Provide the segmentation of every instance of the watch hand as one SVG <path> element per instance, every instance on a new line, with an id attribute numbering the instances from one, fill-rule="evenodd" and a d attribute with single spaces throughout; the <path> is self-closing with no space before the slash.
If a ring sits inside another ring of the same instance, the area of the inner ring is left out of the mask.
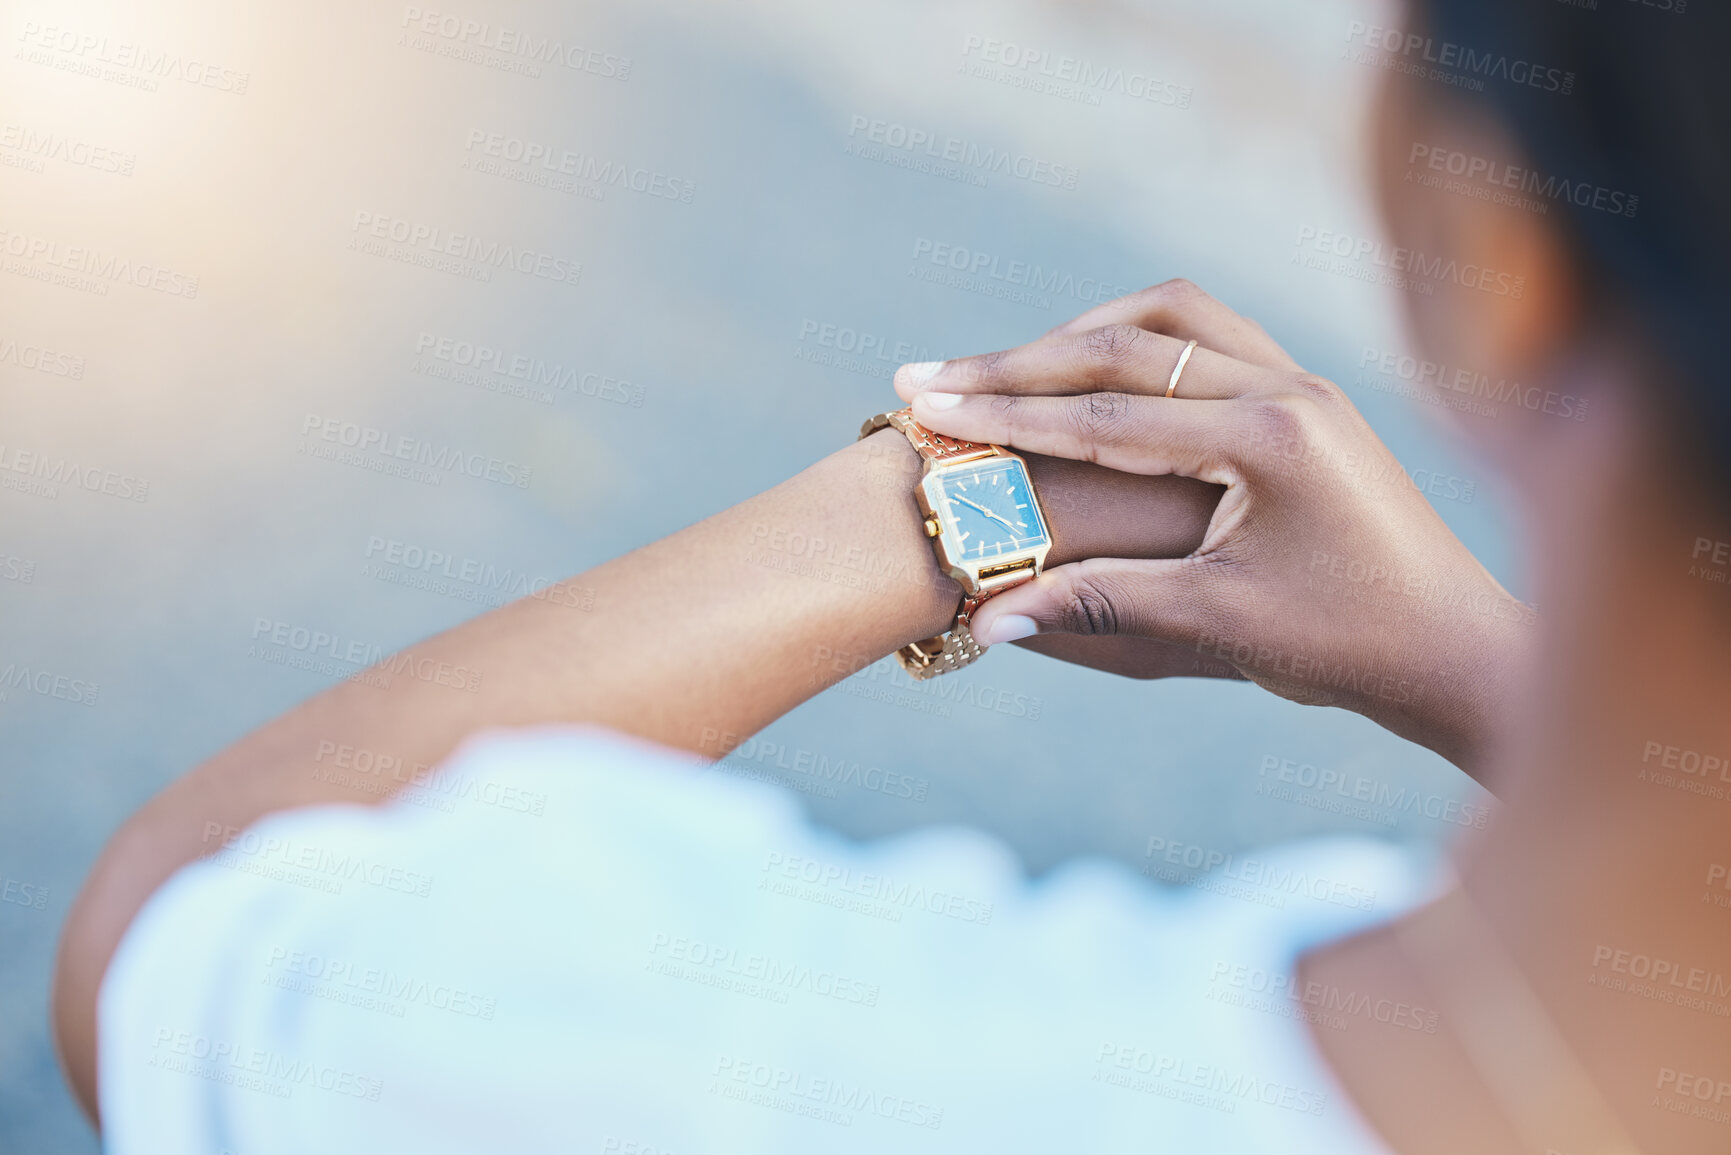
<path id="1" fill-rule="evenodd" d="M 1004 525 L 1014 533 L 1017 527 L 998 514 L 959 495 L 954 495 L 955 499 L 971 507 Z"/>

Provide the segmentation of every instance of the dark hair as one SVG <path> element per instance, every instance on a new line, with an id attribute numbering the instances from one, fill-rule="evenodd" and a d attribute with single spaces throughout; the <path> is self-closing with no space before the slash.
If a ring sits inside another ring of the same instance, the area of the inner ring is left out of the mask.
<path id="1" fill-rule="evenodd" d="M 1599 293 L 1634 319 L 1653 348 L 1664 356 L 1677 389 L 1678 417 L 1689 426 L 1727 483 L 1731 479 L 1731 201 L 1731 5 L 1725 0 L 1415 0 L 1415 27 L 1434 39 L 1434 54 L 1446 43 L 1482 69 L 1482 91 L 1453 89 L 1462 99 L 1487 109 L 1510 131 L 1536 175 L 1569 182 L 1575 196 L 1556 197 L 1556 209 Z M 1618 213 L 1609 195 L 1579 203 L 1581 187 L 1624 193 Z M 1533 68 L 1546 69 L 1542 83 L 1530 79 Z M 1639 198 L 1630 212 L 1626 197 Z"/>

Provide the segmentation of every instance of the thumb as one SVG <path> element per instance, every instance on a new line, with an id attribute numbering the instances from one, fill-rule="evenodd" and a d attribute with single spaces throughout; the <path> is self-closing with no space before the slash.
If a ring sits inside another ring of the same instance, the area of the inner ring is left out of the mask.
<path id="1" fill-rule="evenodd" d="M 1163 560 L 1093 558 L 1049 569 L 1038 578 L 993 597 L 975 612 L 970 623 L 975 640 L 986 646 L 1023 639 L 1038 633 L 1135 636 L 1182 644 L 1193 644 L 1208 622 L 1219 621 L 1216 607 L 1220 584 L 1212 561 L 1206 556 Z"/>

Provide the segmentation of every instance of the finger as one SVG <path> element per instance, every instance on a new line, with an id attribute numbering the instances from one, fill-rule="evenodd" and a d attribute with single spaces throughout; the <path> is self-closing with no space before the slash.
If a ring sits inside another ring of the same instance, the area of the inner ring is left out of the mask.
<path id="1" fill-rule="evenodd" d="M 1037 578 L 991 598 L 972 615 L 971 630 L 984 646 L 1047 634 L 1146 638 L 1190 649 L 1199 660 L 1210 653 L 1221 630 L 1230 582 L 1221 563 L 1208 556 L 1169 560 L 1091 559 L 1050 569 Z"/>
<path id="2" fill-rule="evenodd" d="M 902 366 L 894 381 L 897 393 L 910 402 L 920 391 L 1030 395 L 1064 395 L 1106 390 L 1164 397 L 1182 357 L 1184 366 L 1175 395 L 1194 400 L 1222 400 L 1279 388 L 1287 379 L 1199 345 L 1183 358 L 1188 341 L 1151 332 L 1126 323 L 1045 338 L 1017 348 L 944 362 Z"/>
<path id="3" fill-rule="evenodd" d="M 1157 399 L 1103 391 L 1069 397 L 966 396 L 957 394 L 918 394 L 913 405 L 915 421 L 946 436 L 983 443 L 1006 445 L 1032 453 L 1094 463 L 1125 472 L 1150 475 L 1175 474 L 1229 486 L 1239 479 L 1234 448 L 1248 441 L 1242 407 L 1187 399 Z"/>
<path id="4" fill-rule="evenodd" d="M 1246 363 L 1272 369 L 1297 370 L 1302 369 L 1257 322 L 1244 317 L 1187 280 L 1176 278 L 1101 305 L 1052 330 L 1049 335 L 1069 335 L 1114 324 L 1128 324 L 1183 340 L 1196 339 L 1201 345 Z"/>
<path id="5" fill-rule="evenodd" d="M 1196 653 L 1193 647 L 1128 636 L 1085 636 L 1046 632 L 1014 643 L 1020 647 L 1057 660 L 1139 680 L 1175 677 L 1207 677 L 1234 680 L 1247 680 L 1240 671 L 1229 663 L 1204 657 Z"/>

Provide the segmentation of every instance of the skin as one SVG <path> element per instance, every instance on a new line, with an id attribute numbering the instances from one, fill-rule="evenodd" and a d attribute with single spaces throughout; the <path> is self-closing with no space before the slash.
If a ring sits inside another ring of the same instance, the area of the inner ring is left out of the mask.
<path id="1" fill-rule="evenodd" d="M 1124 634 L 1184 648 L 1212 635 L 1373 664 L 1417 677 L 1432 669 L 1459 692 L 1410 703 L 1339 701 L 1467 763 L 1503 803 L 1488 832 L 1458 849 L 1456 896 L 1306 957 L 1298 980 L 1376 1002 L 1439 1009 L 1435 1033 L 1348 1014 L 1345 1029 L 1311 1029 L 1362 1115 L 1393 1149 L 1408 1154 L 1724 1150 L 1724 1123 L 1692 1116 L 1688 1107 L 1731 1108 L 1731 1017 L 1680 1002 L 1731 959 L 1731 917 L 1718 905 L 1731 837 L 1731 806 L 1651 779 L 1653 773 L 1718 785 L 1716 772 L 1687 774 L 1684 751 L 1731 751 L 1731 594 L 1690 571 L 1701 544 L 1731 540 L 1725 509 L 1684 453 L 1681 421 L 1663 403 L 1670 382 L 1627 318 L 1581 294 L 1586 279 L 1554 219 L 1404 182 L 1413 141 L 1521 163 L 1498 127 L 1391 73 L 1377 122 L 1378 187 L 1393 243 L 1526 278 L 1520 299 L 1438 283 L 1435 294 L 1407 296 L 1409 319 L 1424 357 L 1589 400 L 1584 422 L 1508 406 L 1493 419 L 1461 417 L 1461 429 L 1518 490 L 1541 616 L 1514 623 L 1476 612 L 1428 613 L 1404 585 L 1370 602 L 1304 586 L 1315 556 L 1345 551 L 1391 573 L 1421 572 L 1492 598 L 1504 596 L 1402 485 L 1370 482 L 1375 470 L 1328 468 L 1329 462 L 1378 462 L 1383 451 L 1336 386 L 1304 373 L 1248 322 L 1184 284 L 1156 288 L 1147 314 L 1092 317 L 1020 350 L 903 371 L 896 385 L 929 427 L 1144 473 L 1189 476 L 1227 487 L 1199 550 L 1179 561 L 1083 560 L 995 599 L 975 617 L 980 637 Z M 1515 660 L 1475 691 L 1458 681 L 1482 646 Z M 1306 700 L 1315 681 L 1260 670 L 1254 658 L 1241 669 L 1276 692 Z M 1183 340 L 1196 337 L 1216 356 L 1197 350 L 1174 400 L 1162 396 Z M 1642 984 L 1636 954 L 1677 963 L 1678 973 Z"/>
<path id="2" fill-rule="evenodd" d="M 1413 309 L 1414 327 L 1425 345 L 1591 398 L 1596 411 L 1586 423 L 1546 421 L 1536 414 L 1483 432 L 1482 446 L 1520 493 L 1544 618 L 1536 664 L 1542 676 L 1500 754 L 1503 812 L 1481 845 L 1470 847 L 1458 866 L 1463 884 L 1583 1068 L 1600 1103 L 1582 1106 L 1577 1095 L 1538 1121 L 1548 1135 L 1571 1136 L 1559 1150 L 1593 1149 L 1571 1127 L 1569 1107 L 1607 1111 L 1641 1150 L 1687 1153 L 1724 1150 L 1724 1125 L 1653 1106 L 1685 1099 L 1667 1071 L 1727 1078 L 1731 1019 L 1587 985 L 1597 951 L 1610 946 L 1717 970 L 1731 954 L 1731 924 L 1722 908 L 1704 904 L 1710 863 L 1723 862 L 1731 824 L 1725 805 L 1641 779 L 1641 770 L 1669 772 L 1648 745 L 1711 751 L 1727 747 L 1731 606 L 1722 587 L 1688 574 L 1696 542 L 1731 538 L 1708 483 L 1677 450 L 1683 438 L 1660 398 L 1668 384 L 1658 361 L 1619 318 L 1589 308 L 1567 241 L 1541 218 L 1478 207 L 1460 197 L 1414 197 L 1400 182 L 1398 147 L 1419 138 L 1511 156 L 1496 127 L 1392 85 L 1381 125 L 1381 198 L 1397 237 L 1437 236 L 1463 254 L 1528 275 L 1530 299 L 1512 307 L 1463 294 Z M 1379 1031 L 1350 1029 L 1319 1041 L 1364 1111 L 1395 1147 L 1407 1152 L 1531 1150 L 1518 1120 L 1531 1103 L 1507 1104 L 1509 1088 L 1472 1067 L 1457 1032 L 1445 1031 L 1432 1048 Z M 1412 960 L 1393 927 L 1340 944 L 1307 961 L 1307 977 L 1405 996 L 1435 997 L 1439 983 Z M 1446 969 L 1465 942 L 1435 960 Z"/>
<path id="3" fill-rule="evenodd" d="M 895 382 L 921 422 L 938 431 L 1147 475 L 1180 475 L 1225 487 L 1200 548 L 1181 559 L 1092 558 L 1048 569 L 1037 581 L 994 598 L 975 615 L 975 634 L 988 643 L 1016 640 L 1028 632 L 1139 638 L 1196 669 L 1223 665 L 1291 701 L 1350 708 L 1447 757 L 1490 784 L 1482 764 L 1531 652 L 1537 615 L 1508 594 L 1456 538 L 1336 385 L 1303 371 L 1266 333 L 1186 281 L 1173 281 L 1092 311 L 1026 347 L 929 366 L 903 368 Z M 1203 343 L 1186 363 L 1181 397 L 1165 398 L 1172 368 L 1191 338 Z"/>
<path id="4" fill-rule="evenodd" d="M 105 847 L 68 915 L 58 955 L 53 1000 L 55 1034 L 64 1069 L 86 1113 L 96 1120 L 97 993 L 114 950 L 145 899 L 180 866 L 223 847 L 218 828 L 243 828 L 272 811 L 336 802 L 378 804 L 395 792 L 369 793 L 324 774 L 319 752 L 346 745 L 395 757 L 406 767 L 438 765 L 468 734 L 487 727 L 590 722 L 713 758 L 819 691 L 901 647 L 946 630 L 959 609 L 960 586 L 939 571 L 912 495 L 921 465 L 907 438 L 891 430 L 845 447 L 790 480 L 699 524 L 425 641 L 379 666 L 421 672 L 388 674 L 386 689 L 356 678 L 327 690 L 231 746 L 176 781 L 125 823 Z M 1058 562 L 1106 552 L 1180 556 L 1197 544 L 1219 491 L 1185 478 L 1140 478 L 1069 461 L 1030 458 L 1030 474 L 1043 496 Z M 782 568 L 819 558 L 818 574 Z"/>

